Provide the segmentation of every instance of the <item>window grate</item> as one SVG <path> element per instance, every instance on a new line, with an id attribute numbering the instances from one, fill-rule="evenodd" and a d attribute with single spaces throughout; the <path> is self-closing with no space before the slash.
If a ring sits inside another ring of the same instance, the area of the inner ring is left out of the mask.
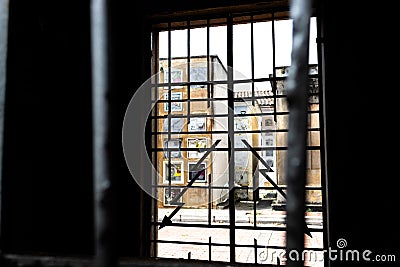
<path id="1" fill-rule="evenodd" d="M 288 117 L 286 82 L 290 64 L 282 65 L 283 58 L 290 56 L 290 51 L 282 51 L 282 31 L 291 38 L 290 20 L 281 10 L 277 13 L 248 13 L 245 20 L 243 14 L 231 14 L 212 18 L 194 17 L 157 23 L 153 29 L 153 66 L 155 81 L 152 87 L 155 91 L 154 106 L 150 119 L 153 123 L 151 154 L 157 173 L 153 179 L 153 186 L 157 199 L 154 203 L 151 240 L 153 257 L 164 258 L 186 258 L 215 261 L 258 263 L 277 263 L 277 258 L 265 258 L 267 252 L 285 250 L 286 244 L 283 236 L 286 231 L 285 202 L 286 193 L 285 160 L 287 151 Z M 306 228 L 310 231 L 304 247 L 309 251 L 322 252 L 324 248 L 324 208 L 321 164 L 320 111 L 319 103 L 318 62 L 309 63 L 309 86 L 307 110 L 308 121 L 307 132 L 307 164 L 306 207 L 312 213 L 306 216 Z M 237 68 L 247 68 L 248 76 L 235 68 L 242 53 L 247 53 L 248 62 Z M 175 147 L 165 146 L 166 142 L 180 139 L 180 145 Z M 247 43 L 246 50 L 237 51 L 240 41 Z M 268 241 L 268 236 L 280 235 L 273 241 Z M 266 65 L 259 64 L 263 56 Z M 217 30 L 222 38 L 215 42 L 218 35 Z M 267 51 L 260 51 L 261 46 Z"/>

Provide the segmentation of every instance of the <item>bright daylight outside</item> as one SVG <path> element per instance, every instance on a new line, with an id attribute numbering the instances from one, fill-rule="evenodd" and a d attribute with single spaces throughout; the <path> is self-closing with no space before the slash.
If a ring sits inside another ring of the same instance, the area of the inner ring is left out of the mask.
<path id="1" fill-rule="evenodd" d="M 152 240 L 154 256 L 162 258 L 186 258 L 217 261 L 266 264 L 283 262 L 285 247 L 285 164 L 287 148 L 288 117 L 289 113 L 286 99 L 285 80 L 290 70 L 292 41 L 292 21 L 285 19 L 263 19 L 251 16 L 246 20 L 233 17 L 232 22 L 225 18 L 183 22 L 178 26 L 169 26 L 153 31 L 153 51 L 157 51 L 153 65 L 156 79 L 154 106 L 151 116 L 152 126 L 152 161 L 157 173 L 153 180 L 156 199 L 154 207 L 153 236 Z M 308 124 L 307 135 L 307 165 L 305 247 L 307 251 L 306 263 L 310 266 L 323 266 L 323 211 L 321 177 L 320 113 L 315 18 L 311 18 L 310 26 Z"/>

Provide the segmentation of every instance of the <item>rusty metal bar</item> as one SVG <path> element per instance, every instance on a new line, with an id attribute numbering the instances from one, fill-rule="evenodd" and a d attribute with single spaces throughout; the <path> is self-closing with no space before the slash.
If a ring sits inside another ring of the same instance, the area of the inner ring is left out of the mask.
<path id="1" fill-rule="evenodd" d="M 310 17 L 311 15 L 311 0 L 292 0 L 290 3 L 290 12 L 293 24 L 292 62 L 287 80 L 287 96 L 290 112 L 289 119 L 288 143 L 286 177 L 287 181 L 287 203 L 286 208 L 287 214 L 286 251 L 287 267 L 303 266 L 304 262 L 302 258 L 302 253 L 304 249 L 304 230 L 305 220 L 304 216 L 305 206 L 306 157 L 307 119 L 308 74 Z"/>
<path id="2" fill-rule="evenodd" d="M 110 1 L 104 0 L 91 0 L 91 40 L 92 62 L 92 83 L 93 127 L 93 153 L 94 175 L 94 204 L 95 238 L 94 242 L 95 254 L 94 263 L 96 267 L 114 267 L 118 266 L 118 260 L 116 248 L 115 233 L 115 217 L 113 213 L 115 210 L 115 175 L 112 175 L 112 143 L 113 138 L 112 115 L 112 63 L 110 29 L 109 11 Z"/>
<path id="3" fill-rule="evenodd" d="M 2 238 L 2 231 L 1 233 L 2 225 L 2 219 L 1 215 L 2 207 L 2 168 L 3 146 L 4 121 L 5 92 L 6 90 L 6 73 L 7 51 L 8 29 L 8 14 L 9 0 L 0 0 L 0 241 Z M 0 258 L 2 253 L 0 249 Z"/>

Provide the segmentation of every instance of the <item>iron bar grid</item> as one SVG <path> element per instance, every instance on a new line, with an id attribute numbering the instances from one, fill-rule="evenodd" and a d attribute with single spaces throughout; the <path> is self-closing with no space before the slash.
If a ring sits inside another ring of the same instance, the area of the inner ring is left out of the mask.
<path id="1" fill-rule="evenodd" d="M 178 82 L 171 82 L 171 71 L 169 71 L 168 83 L 157 83 L 153 86 L 158 89 L 163 89 L 167 88 L 169 96 L 167 100 L 157 100 L 152 103 L 167 103 L 171 108 L 171 102 L 187 104 L 186 113 L 172 113 L 170 108 L 167 115 L 157 114 L 148 117 L 155 122 L 161 119 L 168 119 L 168 131 L 162 131 L 156 130 L 151 133 L 155 140 L 163 135 L 168 134 L 169 140 L 174 136 L 181 136 L 194 137 L 200 135 L 225 135 L 233 141 L 238 134 L 249 134 L 288 133 L 288 129 L 267 129 L 238 131 L 233 128 L 235 118 L 251 118 L 259 116 L 273 116 L 275 123 L 280 116 L 291 115 L 285 111 L 278 111 L 277 106 L 278 101 L 286 99 L 287 95 L 283 93 L 277 94 L 277 82 L 286 80 L 287 77 L 276 77 L 274 70 L 271 77 L 254 78 L 254 31 L 253 24 L 258 20 L 253 17 L 259 13 L 250 13 L 248 22 L 251 26 L 251 79 L 234 79 L 232 71 L 227 70 L 227 79 L 215 81 L 211 79 L 210 62 L 210 30 L 213 24 L 208 16 L 205 26 L 207 31 L 206 45 L 207 49 L 207 80 L 203 82 L 192 81 L 189 74 L 186 81 Z M 261 226 L 257 224 L 257 198 L 252 199 L 253 210 L 253 225 L 240 225 L 235 222 L 235 205 L 234 198 L 236 190 L 251 190 L 255 192 L 261 190 L 269 190 L 277 192 L 274 186 L 257 186 L 257 181 L 253 180 L 253 184 L 248 186 L 235 186 L 234 178 L 235 152 L 281 151 L 288 151 L 288 146 L 278 147 L 280 146 L 271 147 L 255 146 L 250 149 L 236 146 L 228 142 L 227 147 L 217 147 L 213 152 L 227 152 L 229 163 L 229 182 L 227 186 L 219 186 L 212 183 L 212 175 L 208 175 L 207 184 L 203 185 L 190 184 L 191 189 L 203 189 L 208 192 L 207 223 L 184 223 L 172 222 L 169 226 L 181 227 L 220 228 L 229 230 L 229 243 L 212 242 L 211 236 L 207 242 L 197 242 L 191 241 L 152 239 L 153 244 L 164 243 L 209 246 L 209 258 L 211 262 L 211 246 L 226 246 L 230 249 L 229 262 L 236 263 L 235 249 L 241 247 L 253 248 L 256 257 L 258 248 L 264 248 L 256 238 L 252 244 L 236 244 L 236 230 L 259 230 L 286 231 L 286 227 L 274 226 Z M 185 131 L 172 131 L 170 122 L 172 118 L 181 118 L 189 121 L 194 118 L 204 118 L 208 119 L 223 118 L 228 118 L 228 130 L 207 130 L 199 132 Z M 213 207 L 211 193 L 215 190 L 222 190 L 229 189 L 228 215 L 229 219 L 228 223 L 218 224 L 212 223 L 211 217 Z M 273 101 L 272 110 L 249 114 L 237 114 L 232 112 L 237 103 L 249 101 L 254 105 L 256 100 L 267 98 Z M 227 101 L 227 105 L 230 109 L 226 114 L 197 114 L 192 112 L 190 103 L 199 103 L 206 102 L 208 109 L 219 101 Z M 236 16 L 228 13 L 221 24 L 227 28 L 227 67 L 233 67 L 233 28 L 236 22 Z M 191 68 L 191 35 L 190 31 L 192 26 L 197 24 L 189 18 L 182 20 L 184 25 L 182 29 L 187 29 L 187 57 L 183 57 L 186 61 L 188 75 Z M 171 152 L 195 152 L 199 149 L 186 147 L 174 148 L 151 147 L 150 152 L 168 152 L 167 160 L 171 163 Z M 273 94 L 266 96 L 255 96 L 255 84 L 259 82 L 270 82 Z M 251 96 L 235 98 L 232 88 L 236 85 L 247 83 L 251 86 Z M 172 60 L 181 57 L 171 58 L 171 31 L 179 28 L 171 26 L 177 21 L 168 20 L 168 58 L 159 58 L 158 60 L 168 60 L 168 68 L 172 68 Z M 277 16 L 273 12 L 269 14 L 272 25 L 273 58 L 272 60 L 273 70 L 276 69 L 275 24 L 275 19 L 281 18 L 281 14 Z M 207 97 L 193 97 L 191 86 L 206 86 L 207 92 Z M 180 87 L 186 91 L 187 97 L 171 100 L 172 87 Z M 219 97 L 214 95 L 213 86 L 226 85 L 227 97 Z M 172 184 L 156 184 L 155 189 L 166 188 L 189 189 L 188 185 Z M 322 145 L 309 145 L 305 147 L 307 151 L 321 151 Z M 316 190 L 322 192 L 326 189 L 322 186 L 306 186 L 305 191 Z M 319 133 L 322 128 L 308 126 L 306 130 L 309 133 Z M 311 227 L 309 232 L 324 232 L 324 227 Z M 307 110 L 307 115 L 320 114 L 320 109 Z M 154 230 L 161 224 L 157 221 L 151 221 Z M 309 97 L 319 97 L 320 93 L 309 93 Z M 309 78 L 319 79 L 319 75 L 310 74 Z M 282 246 L 269 246 L 269 248 L 286 249 Z M 286 190 L 286 185 L 279 185 L 280 189 Z M 306 249 L 324 250 L 322 248 L 310 248 Z M 186 257 L 191 258 L 190 251 Z"/>

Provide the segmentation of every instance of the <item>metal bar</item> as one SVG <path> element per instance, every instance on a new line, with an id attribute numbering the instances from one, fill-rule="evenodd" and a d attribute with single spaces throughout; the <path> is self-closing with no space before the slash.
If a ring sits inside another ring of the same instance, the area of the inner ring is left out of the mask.
<path id="1" fill-rule="evenodd" d="M 190 135 L 190 134 L 194 135 L 195 134 L 208 134 L 212 133 L 217 134 L 225 134 L 229 132 L 230 131 L 206 131 L 196 132 L 192 132 L 180 131 L 182 132 L 174 131 L 176 132 L 171 132 L 171 134 L 186 134 Z M 257 133 L 280 132 L 288 132 L 288 130 L 282 129 L 278 130 L 258 130 L 240 131 L 233 131 L 234 134 L 239 133 L 243 134 L 244 133 Z M 157 135 L 161 134 L 165 134 L 167 132 L 159 132 L 155 133 L 152 133 Z M 309 146 L 309 147 L 313 148 L 311 147 L 319 148 L 319 146 Z M 266 147 L 266 150 L 272 150 L 272 148 L 270 148 Z M 316 129 L 313 130 L 316 131 Z"/>
<path id="2" fill-rule="evenodd" d="M 261 151 L 276 150 L 283 151 L 289 149 L 286 147 L 255 147 L 251 149 L 255 151 Z M 226 148 L 215 148 L 215 151 L 230 151 L 228 150 L 237 151 L 251 151 L 247 148 L 236 148 L 232 149 Z M 181 149 L 171 148 L 168 150 L 173 151 L 198 151 L 198 150 L 191 148 L 183 148 Z M 307 146 L 306 149 L 309 150 L 319 150 L 320 148 L 320 146 Z M 164 150 L 157 148 L 153 148 L 155 149 L 151 149 L 151 151 L 154 151 L 163 152 Z"/>
<path id="3" fill-rule="evenodd" d="M 192 184 L 191 188 L 201 188 L 208 189 L 206 188 L 217 189 L 229 189 L 229 187 L 223 186 L 199 186 L 193 186 Z M 319 186 L 308 186 L 304 189 L 307 190 L 323 190 L 323 188 Z M 232 189 L 250 189 L 253 187 L 247 186 L 237 186 Z M 262 186 L 264 187 L 259 187 L 259 189 L 277 189 L 273 186 Z M 187 186 L 185 185 L 173 185 L 172 188 L 184 188 Z M 154 187 L 162 188 L 165 188 L 169 186 L 167 185 L 159 185 Z M 280 185 L 279 188 L 284 189 L 287 187 L 283 185 Z"/>
<path id="4" fill-rule="evenodd" d="M 207 45 L 207 49 L 206 47 L 207 53 L 207 100 L 208 98 L 207 106 L 209 109 L 211 105 L 211 101 L 210 100 L 212 96 L 211 93 L 211 86 L 210 82 L 211 78 L 210 66 L 210 21 L 211 20 L 207 19 L 207 33 L 206 31 L 207 37 L 206 36 Z M 214 66 L 213 67 L 214 69 Z"/>
<path id="5" fill-rule="evenodd" d="M 190 76 L 191 63 L 190 40 L 191 35 L 190 34 L 190 20 L 188 20 L 187 23 L 187 82 L 190 84 L 191 81 Z M 187 87 L 187 102 L 186 100 L 187 108 L 187 120 L 186 124 L 189 125 L 190 121 L 190 116 L 191 110 L 190 105 L 191 107 L 191 85 L 189 85 Z"/>
<path id="6" fill-rule="evenodd" d="M 255 92 L 254 77 L 254 40 L 254 25 L 253 14 L 251 17 L 251 38 L 250 36 L 251 42 L 251 81 L 252 79 L 251 86 L 251 92 L 252 90 L 251 99 L 252 105 L 255 106 L 255 100 L 254 96 Z"/>
<path id="7" fill-rule="evenodd" d="M 258 187 L 259 183 L 258 174 L 255 174 L 253 177 L 253 184 L 252 188 L 253 192 L 253 224 L 256 228 L 257 224 L 257 205 L 259 188 Z"/>
<path id="8" fill-rule="evenodd" d="M 115 217 L 114 213 L 115 209 L 115 185 L 112 162 L 113 157 L 110 142 L 114 139 L 112 123 L 112 88 L 112 63 L 110 31 L 109 8 L 110 1 L 104 0 L 91 0 L 91 29 L 92 73 L 93 121 L 93 152 L 94 174 L 94 191 L 95 247 L 95 267 L 114 267 L 118 266 L 118 258 L 116 249 L 115 230 Z"/>
<path id="9" fill-rule="evenodd" d="M 213 85 L 227 84 L 228 80 L 224 80 L 220 79 L 222 80 L 199 81 L 194 81 L 190 82 L 190 86 L 191 85 L 204 85 L 208 84 Z M 233 84 L 251 83 L 253 81 L 250 77 L 250 79 L 238 79 L 233 81 Z M 267 78 L 263 77 L 265 78 L 254 78 L 254 82 L 262 82 L 271 81 L 274 79 L 272 78 Z M 187 82 L 171 82 L 171 85 L 176 86 L 184 86 L 189 85 L 189 83 Z M 161 83 L 157 86 L 161 87 L 165 87 L 168 86 L 168 83 Z M 276 77 L 277 81 L 281 80 L 285 80 L 285 77 Z M 174 59 L 183 59 L 179 57 L 178 57 L 174 57 Z M 312 77 L 312 75 L 309 76 Z M 317 75 L 314 76 L 317 77 Z"/>
<path id="10" fill-rule="evenodd" d="M 170 226 L 189 227 L 208 228 L 212 228 L 229 229 L 230 227 L 228 223 L 226 224 L 216 224 L 208 225 L 208 223 L 203 223 L 205 224 L 199 223 L 189 223 L 191 224 L 185 223 L 177 223 L 173 222 L 167 225 Z M 285 227 L 273 226 L 258 226 L 256 227 L 252 226 L 236 225 L 236 229 L 251 230 L 257 229 L 258 230 L 268 230 L 285 231 L 286 229 Z M 323 228 L 309 228 L 307 229 L 311 232 L 323 232 Z M 162 224 L 162 222 L 152 222 L 153 225 L 158 225 L 158 226 Z"/>
<path id="11" fill-rule="evenodd" d="M 269 112 L 264 112 L 266 113 L 242 114 L 234 114 L 234 117 L 250 117 L 259 116 L 272 115 L 275 113 Z M 228 114 L 214 114 L 216 115 L 208 114 L 191 114 L 191 117 L 196 117 L 200 118 L 205 117 L 212 117 L 210 118 L 217 117 L 228 117 Z M 157 116 L 152 116 L 149 118 L 156 119 L 163 119 L 167 118 L 167 115 L 159 115 Z M 185 115 L 173 114 L 175 115 L 171 115 L 171 118 L 184 118 L 187 116 Z M 265 130 L 271 132 L 286 131 L 288 131 L 284 129 L 268 129 L 270 130 Z M 311 110 L 313 111 L 308 111 L 307 114 L 319 114 L 319 110 Z M 320 128 L 308 128 L 307 131 L 320 131 Z M 288 112 L 278 112 L 277 115 L 287 115 L 290 113 Z M 181 101 L 177 101 L 175 102 L 179 102 Z M 239 131 L 242 132 L 244 131 Z M 195 132 L 190 132 L 193 133 Z"/>
<path id="12" fill-rule="evenodd" d="M 255 264 L 257 264 L 257 260 L 258 252 L 257 247 L 258 249 L 257 240 L 258 239 L 254 238 L 254 245 L 253 243 L 254 251 L 254 256 Z"/>
<path id="13" fill-rule="evenodd" d="M 210 235 L 209 240 L 208 246 L 209 248 L 209 261 L 213 260 L 212 259 L 212 238 Z"/>
<path id="14" fill-rule="evenodd" d="M 208 224 L 212 225 L 211 224 L 211 220 L 212 214 L 211 208 L 212 210 L 212 187 L 211 174 L 209 174 L 208 177 L 208 208 Z"/>
<path id="15" fill-rule="evenodd" d="M 234 185 L 235 163 L 235 153 L 230 149 L 234 148 L 234 104 L 233 97 L 234 99 L 233 88 L 233 19 L 231 15 L 228 15 L 227 22 L 227 54 L 228 76 L 228 85 L 227 89 L 228 101 L 228 140 L 229 175 L 229 227 L 230 249 L 230 262 L 234 264 L 235 260 L 235 207 L 234 198 L 235 194 L 233 189 Z"/>
<path id="16" fill-rule="evenodd" d="M 275 29 L 275 17 L 273 12 L 272 14 L 272 21 L 271 25 L 272 29 L 272 57 L 273 55 L 272 64 L 273 64 L 272 83 L 273 99 L 274 103 L 273 106 L 274 110 L 273 115 L 274 113 L 274 121 L 277 122 L 277 110 L 276 106 L 277 106 L 276 92 L 277 86 L 276 79 L 277 79 L 275 71 L 276 63 L 276 52 Z"/>
<path id="17" fill-rule="evenodd" d="M 170 244 L 191 245 L 208 246 L 211 244 L 211 246 L 217 246 L 222 247 L 222 246 L 226 247 L 230 245 L 226 243 L 211 243 L 210 244 L 211 237 L 209 237 L 209 242 L 203 242 L 187 241 L 167 240 L 157 240 L 157 242 L 165 244 Z M 256 239 L 255 238 L 253 244 L 236 244 L 236 247 L 251 248 L 259 248 L 284 249 L 285 247 L 286 246 L 272 245 L 260 245 Z M 308 250 L 317 251 L 323 251 L 323 248 L 311 247 L 306 249 Z M 155 242 L 155 239 L 151 241 Z"/>
<path id="18" fill-rule="evenodd" d="M 160 68 L 159 65 L 159 32 L 153 32 L 153 62 L 154 66 L 153 73 L 158 74 Z M 160 75 L 155 75 L 155 94 L 153 98 L 158 99 L 160 87 L 156 86 L 160 83 L 159 79 Z M 157 185 L 158 185 L 158 176 L 153 174 L 152 181 L 152 185 L 155 185 L 154 192 L 154 196 L 158 196 L 159 193 Z M 152 200 L 152 209 L 154 218 L 158 218 L 158 204 L 156 200 Z M 157 243 L 153 243 L 150 249 L 151 256 L 157 257 Z M 153 125 L 153 132 L 158 131 L 159 123 L 157 119 L 152 119 Z M 158 159 L 158 153 L 154 153 L 152 150 L 153 165 L 157 167 Z M 154 239 L 158 239 L 158 232 L 156 227 L 152 225 L 152 236 Z M 153 143 L 157 148 L 158 144 L 158 136 L 153 134 Z M 159 114 L 159 106 L 154 104 L 154 114 Z"/>
<path id="19" fill-rule="evenodd" d="M 328 214 L 329 209 L 328 196 L 329 192 L 328 187 L 328 175 L 326 165 L 326 161 L 327 149 L 325 141 L 326 140 L 325 121 L 325 96 L 324 92 L 325 84 L 325 58 L 323 57 L 325 48 L 323 40 L 325 39 L 325 30 L 323 26 L 324 24 L 321 18 L 323 16 L 317 16 L 317 40 L 318 60 L 318 64 L 319 104 L 319 110 L 323 111 L 319 118 L 320 126 L 322 130 L 320 136 L 320 140 L 321 148 L 320 152 L 321 164 L 321 172 L 322 176 L 321 181 L 321 187 L 326 190 L 322 190 L 322 207 L 323 227 L 325 230 L 323 233 L 323 247 L 328 249 L 330 242 L 330 237 L 329 212 Z M 329 267 L 331 262 L 328 260 L 324 262 L 324 266 Z M 323 8 L 320 6 L 316 9 L 319 11 Z M 320 2 L 318 2 L 318 6 L 323 4 Z"/>
<path id="20" fill-rule="evenodd" d="M 305 260 L 301 257 L 297 258 L 292 258 L 293 253 L 301 255 L 304 249 L 304 230 L 305 220 L 304 216 L 305 206 L 306 163 L 307 123 L 308 81 L 309 39 L 311 8 L 311 0 L 292 0 L 290 3 L 290 13 L 293 20 L 293 29 L 292 62 L 287 80 L 287 92 L 289 108 L 289 123 L 287 161 L 286 175 L 287 183 L 287 201 L 286 210 L 287 214 L 286 221 L 287 228 L 286 237 L 286 255 L 288 267 L 303 266 Z"/>
<path id="21" fill-rule="evenodd" d="M 238 18 L 243 17 L 243 20 L 238 20 L 240 24 L 242 22 L 246 22 L 250 21 L 244 17 L 252 15 L 254 16 L 259 15 L 266 15 L 265 7 L 259 10 L 250 10 L 246 11 L 238 10 L 227 10 L 225 8 L 219 12 L 202 14 L 198 14 L 192 17 L 192 19 L 200 20 L 211 19 L 221 19 L 221 13 L 224 12 L 229 12 L 232 17 Z M 174 18 L 174 29 L 182 29 L 182 23 L 187 20 L 185 16 L 180 17 L 173 17 L 174 12 L 171 12 L 171 16 L 163 16 L 153 17 L 152 22 L 156 27 L 154 28 L 161 30 L 166 27 L 159 25 L 164 22 L 166 18 Z M 267 8 L 272 12 L 278 13 L 284 13 L 277 17 L 280 19 L 287 19 L 289 15 L 287 13 L 287 6 L 282 5 L 278 7 L 271 6 Z M 221 21 L 211 23 L 212 26 L 217 26 L 221 24 Z M 266 18 L 259 21 L 268 21 L 272 20 L 268 17 L 264 17 Z M 202 26 L 203 24 L 197 25 Z"/>
<path id="22" fill-rule="evenodd" d="M 3 147 L 4 121 L 5 91 L 6 93 L 6 72 L 7 52 L 8 30 L 8 14 L 9 0 L 0 0 L 0 240 L 2 240 L 2 215 L 1 217 L 2 211 L 2 169 Z M 0 249 L 0 259 L 2 253 Z"/>
<path id="23" fill-rule="evenodd" d="M 167 129 L 168 131 L 167 146 L 168 146 L 171 139 L 171 130 L 172 120 L 171 116 L 172 104 L 171 80 L 172 66 L 171 67 L 172 62 L 171 55 L 171 23 L 169 20 L 168 25 L 168 77 L 168 119 L 167 121 L 168 125 Z M 168 163 L 168 177 L 167 175 L 169 188 L 168 189 L 168 197 L 171 198 L 171 193 L 172 195 L 171 189 L 172 177 L 171 179 L 172 174 L 171 169 L 171 151 L 167 151 Z"/>

